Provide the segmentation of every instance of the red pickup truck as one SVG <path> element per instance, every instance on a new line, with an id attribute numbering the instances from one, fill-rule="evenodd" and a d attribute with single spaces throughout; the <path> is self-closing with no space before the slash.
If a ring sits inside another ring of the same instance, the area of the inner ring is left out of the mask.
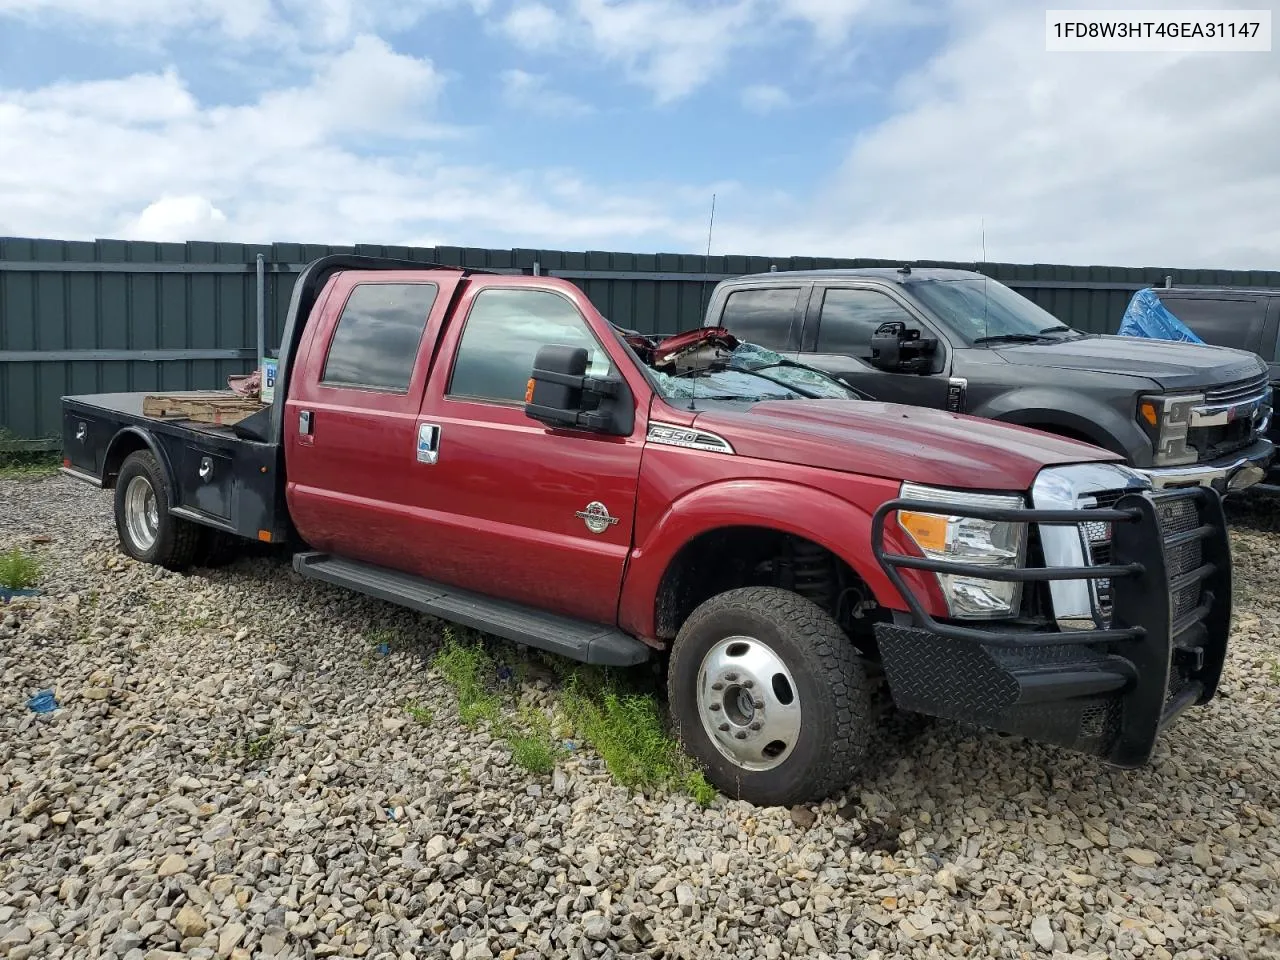
<path id="1" fill-rule="evenodd" d="M 1083 751 L 1124 767 L 1146 763 L 1161 729 L 1188 706 L 1212 699 L 1224 664 L 1231 611 L 1231 560 L 1219 496 L 1206 488 L 1160 493 L 1108 451 L 1020 427 L 940 411 L 862 401 L 821 374 L 712 332 L 660 342 L 615 327 L 567 281 L 339 255 L 309 263 L 296 284 L 285 325 L 275 401 L 231 428 L 143 415 L 141 393 L 64 397 L 64 472 L 114 491 L 121 548 L 139 560 L 181 569 L 241 538 L 292 545 L 296 572 L 585 662 L 623 666 L 666 657 L 668 703 L 680 740 L 720 790 L 759 804 L 788 804 L 827 796 L 853 780 L 873 732 L 872 699 L 880 683 L 900 709 L 965 721 Z"/>

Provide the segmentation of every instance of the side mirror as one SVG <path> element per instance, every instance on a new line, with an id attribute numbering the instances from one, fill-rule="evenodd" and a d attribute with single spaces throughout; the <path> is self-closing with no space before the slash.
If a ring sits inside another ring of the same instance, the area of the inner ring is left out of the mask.
<path id="1" fill-rule="evenodd" d="M 547 345 L 538 349 L 525 395 L 525 412 L 527 416 L 549 426 L 585 430 L 616 435 L 630 435 L 634 425 L 634 407 L 630 390 L 622 379 L 587 377 L 588 352 L 585 348 L 562 345 Z"/>
<path id="2" fill-rule="evenodd" d="M 892 372 L 925 373 L 929 371 L 932 357 L 937 347 L 937 339 L 923 337 L 920 330 L 906 327 L 902 321 L 891 321 L 881 324 L 875 331 L 871 339 L 871 364 L 881 370 Z"/>

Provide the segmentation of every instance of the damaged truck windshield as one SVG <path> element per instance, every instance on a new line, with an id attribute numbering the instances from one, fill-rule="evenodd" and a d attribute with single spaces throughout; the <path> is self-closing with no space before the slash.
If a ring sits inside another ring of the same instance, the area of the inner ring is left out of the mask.
<path id="1" fill-rule="evenodd" d="M 705 328 L 661 339 L 649 338 L 634 331 L 615 328 L 642 365 L 648 368 L 651 381 L 664 398 L 674 401 L 689 400 L 757 401 L 781 399 L 862 399 L 863 395 L 827 374 L 757 345 L 740 341 L 723 328 Z"/>

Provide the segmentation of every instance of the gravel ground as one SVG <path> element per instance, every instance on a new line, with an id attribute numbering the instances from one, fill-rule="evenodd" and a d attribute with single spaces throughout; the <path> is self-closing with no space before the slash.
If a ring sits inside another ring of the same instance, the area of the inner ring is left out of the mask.
<path id="1" fill-rule="evenodd" d="M 282 558 L 256 557 L 182 577 L 134 563 L 116 550 L 108 494 L 60 478 L 0 482 L 0 549 L 49 537 L 35 548 L 47 561 L 46 595 L 0 607 L 0 954 L 24 958 L 437 957 L 887 958 L 898 957 L 1280 958 L 1280 652 L 1279 533 L 1237 526 L 1238 604 L 1234 645 L 1219 699 L 1174 724 L 1149 768 L 1125 773 L 1060 751 L 939 722 L 909 743 L 889 743 L 873 771 L 845 795 L 812 810 L 759 809 L 721 798 L 704 811 L 685 796 L 639 796 L 612 785 L 599 760 L 582 749 L 544 778 L 515 767 L 504 744 L 457 723 L 455 700 L 424 662 L 436 641 L 432 621 L 298 579 Z M 379 657 L 367 638 L 380 627 L 403 630 L 415 643 Z M 46 716 L 29 712 L 25 699 L 44 687 L 55 687 L 61 709 Z M 405 715 L 406 697 L 434 706 L 435 722 L 422 726 Z M 547 682 L 534 679 L 523 693 L 545 699 Z"/>

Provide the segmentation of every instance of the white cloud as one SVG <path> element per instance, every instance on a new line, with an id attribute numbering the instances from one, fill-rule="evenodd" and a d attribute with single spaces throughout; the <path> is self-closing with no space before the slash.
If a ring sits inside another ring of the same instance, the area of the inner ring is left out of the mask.
<path id="1" fill-rule="evenodd" d="M 499 77 L 505 102 L 514 108 L 549 117 L 580 117 L 593 113 L 592 107 L 584 101 L 574 96 L 556 90 L 550 87 L 545 76 L 533 74 L 519 69 L 511 69 L 503 72 Z"/>
<path id="2" fill-rule="evenodd" d="M 746 87 L 742 92 L 742 103 L 748 109 L 756 113 L 765 114 L 791 105 L 791 98 L 785 90 L 777 86 L 768 84 L 757 84 Z"/>
<path id="3" fill-rule="evenodd" d="M 67 238 L 123 237 L 159 240 L 205 238 L 246 242 L 403 243 L 426 239 L 465 244 L 587 246 L 605 236 L 622 245 L 653 243 L 680 230 L 661 205 L 669 197 L 681 198 L 681 188 L 663 185 L 625 195 L 560 172 L 523 171 L 517 167 L 462 167 L 435 156 L 456 132 L 437 123 L 434 104 L 443 84 L 432 62 L 400 54 L 375 37 L 358 37 L 347 49 L 328 57 L 305 85 L 269 92 L 248 105 L 199 104 L 175 70 L 102 82 L 57 85 L 29 91 L 0 90 L 0 235 Z M 367 144 L 399 140 L 406 150 L 366 155 Z"/>
<path id="4" fill-rule="evenodd" d="M 522 2 L 512 9 L 501 22 L 501 29 L 511 41 L 526 49 L 533 50 L 554 49 L 566 38 L 567 24 L 555 10 L 543 3 L 535 2 Z"/>
<path id="5" fill-rule="evenodd" d="M 725 209 L 717 227 L 717 248 L 759 253 L 977 260 L 983 219 L 990 260 L 1268 268 L 1280 255 L 1280 160 L 1280 75 L 1275 54 L 1219 55 L 1045 53 L 1043 10 L 1012 1 L 964 0 L 953 11 L 955 33 L 941 51 L 899 85 L 888 120 L 859 133 L 843 164 L 813 196 L 793 196 L 793 203 L 765 218 Z"/>
<path id="6" fill-rule="evenodd" d="M 203 41 L 213 37 L 278 49 L 307 50 L 340 48 L 362 33 L 392 33 L 412 27 L 434 11 L 453 6 L 468 6 L 480 15 L 488 11 L 489 0 L 265 0 L 0 0 L 0 17 L 13 16 L 75 30 L 111 29 L 119 40 L 132 44 L 146 44 L 179 36 Z"/>
<path id="7" fill-rule="evenodd" d="M 121 234 L 122 239 L 141 239 L 153 241 L 184 242 L 190 240 L 220 240 L 233 239 L 227 233 L 228 222 L 225 213 L 204 197 L 193 195 L 163 197 L 148 205 L 137 218 L 127 224 Z"/>
<path id="8" fill-rule="evenodd" d="M 691 94 L 722 71 L 735 51 L 775 40 L 779 28 L 798 24 L 809 28 L 824 50 L 843 41 L 859 18 L 881 20 L 915 14 L 915 0 L 639 0 L 568 0 L 560 12 L 537 0 L 524 0 L 503 19 L 502 30 L 511 41 L 530 51 L 557 51 L 572 56 L 589 55 L 621 69 L 627 78 L 651 90 L 658 104 L 670 103 Z"/>

